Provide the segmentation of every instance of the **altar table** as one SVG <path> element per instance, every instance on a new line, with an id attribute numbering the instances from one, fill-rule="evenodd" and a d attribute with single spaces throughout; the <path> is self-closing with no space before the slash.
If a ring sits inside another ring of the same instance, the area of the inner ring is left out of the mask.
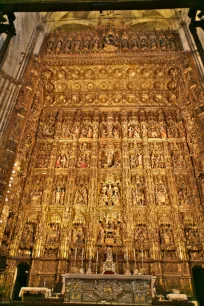
<path id="1" fill-rule="evenodd" d="M 47 298 L 51 296 L 51 289 L 44 287 L 21 287 L 20 293 L 19 294 L 19 298 L 20 296 L 23 302 L 24 297 L 24 293 L 30 292 L 28 293 L 35 294 L 42 293 L 46 296 L 44 297 Z"/>
<path id="2" fill-rule="evenodd" d="M 104 304 L 108 303 L 127 304 L 152 304 L 152 297 L 154 297 L 154 290 L 153 288 L 156 277 L 149 275 L 128 275 L 106 274 L 67 274 L 62 275 L 63 286 L 62 289 L 62 294 L 64 294 L 64 301 L 68 303 L 93 303 Z"/>

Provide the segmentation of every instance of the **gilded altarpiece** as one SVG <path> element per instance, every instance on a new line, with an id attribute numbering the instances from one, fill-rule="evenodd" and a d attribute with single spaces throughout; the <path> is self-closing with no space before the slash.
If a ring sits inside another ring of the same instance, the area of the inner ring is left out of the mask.
<path id="1" fill-rule="evenodd" d="M 53 34 L 45 39 L 40 56 L 31 60 L 25 76 L 28 84 L 21 90 L 9 128 L 5 149 L 1 154 L 1 188 L 5 195 L 2 199 L 1 233 L 1 253 L 6 255 L 8 264 L 4 277 L 8 292 L 11 291 L 15 267 L 20 261 L 28 261 L 31 267 L 29 285 L 54 287 L 62 273 L 72 273 L 91 268 L 93 273 L 101 273 L 107 247 L 112 249 L 117 274 L 125 274 L 127 267 L 132 274 L 137 269 L 143 274 L 157 275 L 158 286 L 166 291 L 176 287 L 188 294 L 192 293 L 190 267 L 196 263 L 203 264 L 203 213 L 201 203 L 203 189 L 202 176 L 202 144 L 199 126 L 194 110 L 202 97 L 196 78 L 196 71 L 190 55 L 182 52 L 178 34 L 173 32 L 157 32 L 139 33 L 122 29 L 114 30 L 104 29 L 93 32 L 72 34 L 63 33 Z"/>

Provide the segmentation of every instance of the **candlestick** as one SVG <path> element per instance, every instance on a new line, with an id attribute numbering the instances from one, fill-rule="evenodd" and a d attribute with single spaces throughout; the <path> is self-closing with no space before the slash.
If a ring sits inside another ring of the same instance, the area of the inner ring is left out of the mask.
<path id="1" fill-rule="evenodd" d="M 128 254 L 127 255 L 126 261 L 127 260 L 126 264 L 126 268 L 125 275 L 131 275 L 130 268 L 129 267 Z"/>
<path id="2" fill-rule="evenodd" d="M 154 241 L 153 244 L 153 259 L 155 259 L 155 252 Z"/>
<path id="3" fill-rule="evenodd" d="M 180 243 L 179 241 L 179 248 L 180 258 L 183 259 L 183 257 Z"/>
<path id="4" fill-rule="evenodd" d="M 138 273 L 137 267 L 136 264 L 136 252 L 134 248 L 134 258 L 135 264 L 134 271 L 134 275 L 137 275 Z"/>
<path id="5" fill-rule="evenodd" d="M 98 265 L 98 252 L 97 250 L 96 257 L 96 273 L 97 275 Z"/>
<path id="6" fill-rule="evenodd" d="M 142 251 L 142 255 L 141 253 L 142 259 L 142 269 L 143 267 L 143 249 Z"/>
<path id="7" fill-rule="evenodd" d="M 88 270 L 87 268 L 86 274 L 92 274 L 91 265 L 91 255 L 89 258 Z"/>
<path id="8" fill-rule="evenodd" d="M 84 248 L 82 249 L 81 262 L 81 266 L 80 273 L 83 274 L 84 274 L 83 263 L 84 252 Z"/>
<path id="9" fill-rule="evenodd" d="M 75 249 L 74 262 L 74 268 L 76 266 L 76 262 L 77 254 L 77 248 Z"/>

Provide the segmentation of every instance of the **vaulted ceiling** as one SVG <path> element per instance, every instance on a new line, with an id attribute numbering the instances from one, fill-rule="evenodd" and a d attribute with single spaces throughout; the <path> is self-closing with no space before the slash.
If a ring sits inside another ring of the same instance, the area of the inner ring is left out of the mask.
<path id="1" fill-rule="evenodd" d="M 104 11 L 100 13 L 99 11 L 81 12 L 63 12 L 45 13 L 41 13 L 41 16 L 44 17 L 45 28 L 45 32 L 50 32 L 60 30 L 71 32 L 75 31 L 84 30 L 88 27 L 95 27 L 100 24 L 105 24 L 111 22 L 118 25 L 123 24 L 127 26 L 130 26 L 136 29 L 141 29 L 145 30 L 150 29 L 178 29 L 179 25 L 182 15 L 187 10 L 169 9 L 161 9 L 159 10 L 148 10 L 126 11 Z"/>

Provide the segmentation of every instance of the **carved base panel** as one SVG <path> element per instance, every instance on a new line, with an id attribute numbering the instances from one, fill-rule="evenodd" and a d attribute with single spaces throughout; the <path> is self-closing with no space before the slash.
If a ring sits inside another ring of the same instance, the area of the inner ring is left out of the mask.
<path id="1" fill-rule="evenodd" d="M 78 275 L 64 274 L 63 277 L 63 289 L 65 298 L 65 302 L 74 303 L 78 302 L 85 303 L 100 303 L 131 304 L 151 304 L 153 291 L 152 288 L 153 277 L 149 276 L 130 276 L 114 275 L 110 276 L 106 275 L 83 275 L 85 276 Z"/>

